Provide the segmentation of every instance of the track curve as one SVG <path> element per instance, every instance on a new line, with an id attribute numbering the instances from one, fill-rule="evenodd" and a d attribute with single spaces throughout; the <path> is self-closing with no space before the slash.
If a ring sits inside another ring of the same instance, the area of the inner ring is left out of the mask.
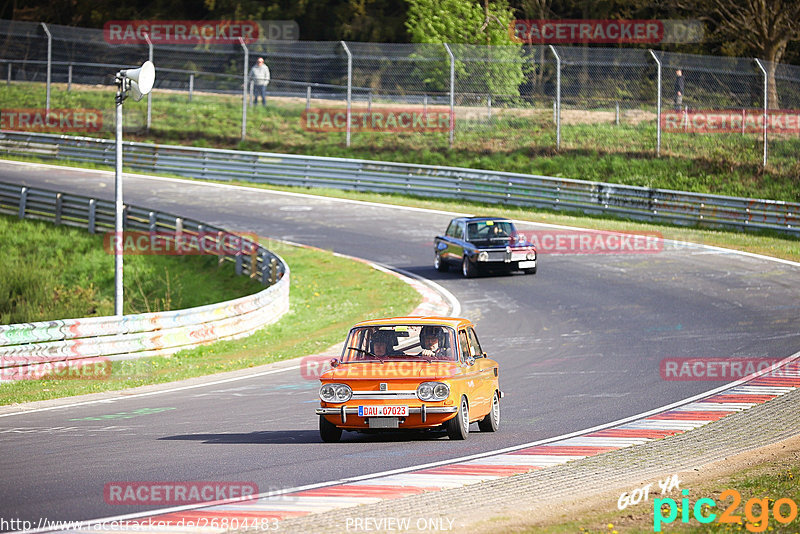
<path id="1" fill-rule="evenodd" d="M 533 441 L 586 428 L 661 406 L 716 387 L 723 382 L 665 382 L 659 375 L 659 362 L 666 357 L 786 357 L 800 348 L 800 267 L 711 249 L 684 248 L 645 255 L 543 255 L 535 277 L 521 275 L 464 280 L 455 274 L 436 272 L 432 265 L 432 237 L 443 230 L 452 214 L 196 182 L 129 175 L 125 180 L 125 201 L 203 220 L 232 230 L 245 231 L 329 249 L 406 270 L 440 283 L 460 299 L 463 314 L 477 321 L 481 342 L 501 364 L 501 386 L 505 393 L 502 430 L 494 435 L 477 433 L 461 444 L 436 436 L 403 440 L 347 435 L 344 443 L 332 446 L 319 443 L 314 412 L 317 382 L 303 380 L 298 370 L 272 374 L 228 384 L 70 408 L 0 419 L 0 444 L 9 454 L 0 455 L 2 516 L 26 519 L 87 519 L 136 512 L 143 508 L 106 505 L 102 489 L 107 482 L 126 480 L 234 480 L 255 482 L 263 492 L 452 458 Z M 1 162 L 0 180 L 112 199 L 113 173 Z"/>

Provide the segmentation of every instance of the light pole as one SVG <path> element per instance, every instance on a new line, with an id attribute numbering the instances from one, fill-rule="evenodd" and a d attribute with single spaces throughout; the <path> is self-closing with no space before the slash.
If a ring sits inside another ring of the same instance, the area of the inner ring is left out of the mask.
<path id="1" fill-rule="evenodd" d="M 152 61 L 146 61 L 139 69 L 120 70 L 116 75 L 117 92 L 115 100 L 116 104 L 116 135 L 115 198 L 115 316 L 123 316 L 123 234 L 123 219 L 124 213 L 122 179 L 122 122 L 123 118 L 122 105 L 129 92 L 137 102 L 152 90 L 155 79 L 155 69 Z"/>

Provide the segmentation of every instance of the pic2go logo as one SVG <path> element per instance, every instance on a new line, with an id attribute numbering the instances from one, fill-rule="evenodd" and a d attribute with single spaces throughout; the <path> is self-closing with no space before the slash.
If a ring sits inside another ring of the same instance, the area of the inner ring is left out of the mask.
<path id="1" fill-rule="evenodd" d="M 735 514 L 742 500 L 739 491 L 732 489 L 724 490 L 720 495 L 721 500 L 733 499 L 720 515 L 711 512 L 711 508 L 716 508 L 717 504 L 713 499 L 707 498 L 698 499 L 692 506 L 688 498 L 689 490 L 685 489 L 681 492 L 684 496 L 679 507 L 673 498 L 656 498 L 653 502 L 654 519 L 653 524 L 654 532 L 662 532 L 662 524 L 670 524 L 677 519 L 678 510 L 681 510 L 681 523 L 690 523 L 690 512 L 699 523 L 706 524 L 714 522 L 740 524 L 741 516 Z M 751 498 L 744 504 L 744 515 L 746 522 L 745 528 L 751 532 L 763 532 L 767 529 L 771 512 L 777 522 L 785 525 L 790 523 L 796 519 L 798 514 L 797 504 L 791 498 L 782 498 L 775 501 L 770 509 L 770 498 Z"/>

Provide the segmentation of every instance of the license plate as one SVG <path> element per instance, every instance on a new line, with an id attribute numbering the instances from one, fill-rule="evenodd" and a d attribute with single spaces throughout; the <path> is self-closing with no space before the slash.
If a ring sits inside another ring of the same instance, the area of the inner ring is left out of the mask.
<path id="1" fill-rule="evenodd" d="M 358 406 L 358 417 L 405 417 L 409 415 L 408 406 L 396 406 L 374 405 L 370 405 L 366 406 Z"/>
<path id="2" fill-rule="evenodd" d="M 368 428 L 399 428 L 399 421 L 397 417 L 374 417 L 368 419 Z"/>
<path id="3" fill-rule="evenodd" d="M 520 269 L 532 268 L 536 266 L 536 262 L 535 260 L 532 260 L 528 261 L 520 261 L 518 265 Z"/>

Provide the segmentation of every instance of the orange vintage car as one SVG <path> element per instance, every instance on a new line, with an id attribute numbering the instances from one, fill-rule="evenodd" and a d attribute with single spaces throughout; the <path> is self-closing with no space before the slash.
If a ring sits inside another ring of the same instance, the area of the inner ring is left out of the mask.
<path id="1" fill-rule="evenodd" d="M 338 442 L 344 430 L 362 432 L 410 429 L 445 430 L 451 439 L 466 439 L 470 423 L 477 422 L 481 431 L 493 432 L 498 429 L 500 420 L 500 399 L 504 396 L 499 388 L 498 363 L 488 357 L 481 347 L 472 322 L 466 319 L 446 317 L 399 317 L 359 322 L 349 332 L 340 358 L 332 360 L 330 369 L 320 376 L 321 386 L 319 392 L 321 406 L 317 410 L 321 439 L 326 442 Z"/>

